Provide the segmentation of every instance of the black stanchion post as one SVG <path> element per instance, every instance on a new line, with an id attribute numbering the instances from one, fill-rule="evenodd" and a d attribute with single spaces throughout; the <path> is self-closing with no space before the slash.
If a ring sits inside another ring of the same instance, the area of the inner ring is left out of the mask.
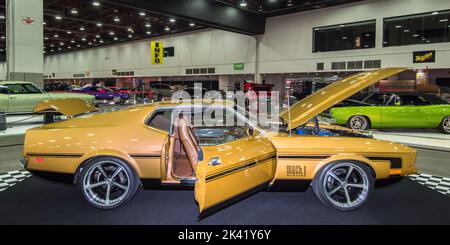
<path id="1" fill-rule="evenodd" d="M 0 112 L 0 131 L 6 131 L 7 127 L 6 122 L 6 114 L 4 112 Z"/>

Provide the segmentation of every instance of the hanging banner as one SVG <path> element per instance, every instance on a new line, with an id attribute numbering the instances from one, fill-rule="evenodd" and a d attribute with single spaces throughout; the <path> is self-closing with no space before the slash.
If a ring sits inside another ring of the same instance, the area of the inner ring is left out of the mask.
<path id="1" fill-rule="evenodd" d="M 161 42 L 151 42 L 151 60 L 152 64 L 163 64 L 164 54 L 163 47 L 163 43 Z"/>

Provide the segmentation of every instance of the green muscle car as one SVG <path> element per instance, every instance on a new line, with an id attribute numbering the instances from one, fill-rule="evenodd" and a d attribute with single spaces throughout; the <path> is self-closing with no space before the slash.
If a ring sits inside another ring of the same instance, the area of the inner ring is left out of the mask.
<path id="1" fill-rule="evenodd" d="M 0 82 L 0 112 L 4 112 L 10 114 L 31 113 L 33 109 L 39 102 L 51 99 L 72 99 L 74 98 L 81 99 L 89 103 L 94 103 L 95 97 L 91 95 L 80 94 L 76 93 L 49 93 L 45 92 L 32 83 L 31 82 L 15 81 L 7 81 L 5 82 Z"/>
<path id="2" fill-rule="evenodd" d="M 357 130 L 368 130 L 371 128 L 438 128 L 444 133 L 450 134 L 450 105 L 444 100 L 434 95 L 417 93 L 377 93 L 369 96 L 361 101 L 348 101 L 343 104 L 338 105 L 330 110 L 331 116 L 336 120 L 336 124 L 345 125 L 350 128 Z"/>

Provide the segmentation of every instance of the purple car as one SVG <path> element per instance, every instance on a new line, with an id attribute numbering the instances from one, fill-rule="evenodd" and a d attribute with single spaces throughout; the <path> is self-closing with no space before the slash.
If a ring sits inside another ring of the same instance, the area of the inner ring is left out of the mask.
<path id="1" fill-rule="evenodd" d="M 129 99 L 129 93 L 115 92 L 108 88 L 104 87 L 90 86 L 74 89 L 70 92 L 75 93 L 82 93 L 87 94 L 94 95 L 96 100 L 111 100 L 115 102 L 116 103 L 123 103 L 127 100 Z"/>

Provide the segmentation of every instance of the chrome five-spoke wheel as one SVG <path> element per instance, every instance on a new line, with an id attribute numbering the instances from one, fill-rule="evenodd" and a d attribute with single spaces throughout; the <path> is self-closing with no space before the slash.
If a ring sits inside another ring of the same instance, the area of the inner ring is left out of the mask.
<path id="1" fill-rule="evenodd" d="M 81 190 L 86 200 L 92 205 L 98 208 L 105 209 L 111 209 L 119 206 L 128 201 L 132 197 L 133 197 L 137 189 L 136 178 L 133 171 L 123 161 L 113 158 L 102 158 L 88 164 L 83 170 L 81 177 Z"/>
<path id="2" fill-rule="evenodd" d="M 314 190 L 316 194 L 323 203 L 343 211 L 349 211 L 357 208 L 366 202 L 373 188 L 373 178 L 370 169 L 363 164 L 353 161 L 342 161 L 331 164 L 322 170 L 317 179 L 314 180 Z"/>
<path id="3" fill-rule="evenodd" d="M 363 116 L 354 116 L 350 118 L 348 124 L 349 128 L 356 130 L 367 130 L 370 128 L 370 124 L 367 118 Z"/>
<path id="4" fill-rule="evenodd" d="M 441 123 L 440 127 L 441 131 L 445 133 L 450 134 L 450 116 L 448 116 L 444 118 Z"/>

